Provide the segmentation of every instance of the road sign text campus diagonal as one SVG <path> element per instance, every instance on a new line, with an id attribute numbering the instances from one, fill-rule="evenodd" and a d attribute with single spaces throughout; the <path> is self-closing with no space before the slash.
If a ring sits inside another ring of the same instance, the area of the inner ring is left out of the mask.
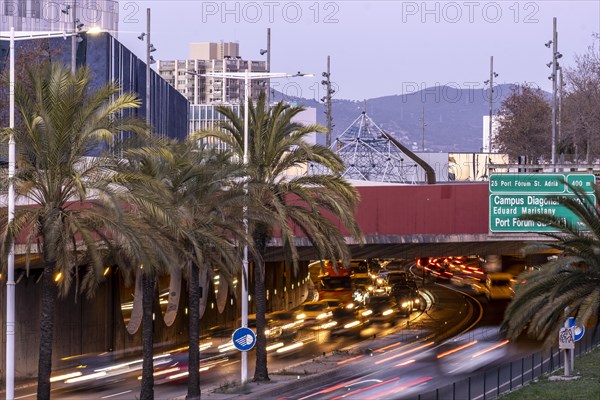
<path id="1" fill-rule="evenodd" d="M 489 227 L 491 232 L 548 232 L 557 230 L 539 222 L 523 220 L 519 217 L 530 215 L 549 215 L 564 219 L 574 223 L 578 223 L 577 217 L 553 197 L 562 196 L 577 199 L 577 197 L 563 181 L 567 182 L 575 187 L 581 187 L 588 195 L 589 200 L 595 203 L 596 199 L 593 193 L 593 185 L 595 181 L 595 176 L 591 174 L 495 174 L 490 176 L 489 197 Z"/>

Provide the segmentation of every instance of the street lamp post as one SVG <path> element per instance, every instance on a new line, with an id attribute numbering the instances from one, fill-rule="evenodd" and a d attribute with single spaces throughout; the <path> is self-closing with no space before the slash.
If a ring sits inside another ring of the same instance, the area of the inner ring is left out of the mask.
<path id="1" fill-rule="evenodd" d="M 558 60 L 559 56 L 558 47 L 557 18 L 555 16 L 553 19 L 553 38 L 552 42 L 553 47 L 552 70 L 552 145 L 551 149 L 552 153 L 551 157 L 553 168 L 556 169 L 556 153 L 557 112 L 557 71 L 559 67 Z"/>
<path id="2" fill-rule="evenodd" d="M 490 76 L 489 80 L 484 81 L 484 84 L 490 84 L 489 91 L 489 106 L 488 137 L 488 153 L 492 153 L 492 137 L 493 121 L 492 123 L 493 115 L 493 78 L 498 77 L 498 74 L 494 72 L 493 65 L 493 56 L 490 56 Z"/>
<path id="3" fill-rule="evenodd" d="M 322 86 L 323 85 L 326 92 L 324 97 L 320 100 L 326 103 L 326 119 L 327 123 L 326 146 L 328 149 L 331 145 L 331 137 L 333 125 L 332 114 L 332 94 L 336 93 L 332 87 L 330 65 L 330 57 L 328 54 L 327 59 L 327 71 L 322 73 L 322 75 L 325 79 L 321 81 Z"/>
<path id="4" fill-rule="evenodd" d="M 72 25 L 71 40 L 71 71 L 74 75 L 76 71 L 76 54 L 77 44 L 79 37 L 78 33 L 79 29 L 83 26 L 83 24 L 79 24 L 80 20 L 76 16 L 77 0 L 73 0 L 73 5 L 66 5 L 64 9 L 60 10 L 63 14 L 67 15 L 71 14 Z"/>
<path id="5" fill-rule="evenodd" d="M 8 216 L 7 220 L 9 228 L 14 220 L 15 202 L 14 180 L 16 159 L 16 144 L 13 132 L 15 125 L 15 99 L 14 95 L 15 83 L 15 42 L 25 40 L 42 39 L 62 37 L 70 35 L 75 37 L 79 34 L 75 32 L 68 34 L 61 32 L 35 32 L 25 33 L 15 37 L 15 31 L 13 26 L 8 34 L 1 32 L 0 39 L 9 39 L 9 127 L 10 131 L 8 155 L 8 192 L 7 206 Z M 10 243 L 7 265 L 6 336 L 6 400 L 14 400 L 14 374 L 15 366 L 14 362 L 15 314 L 15 292 L 14 269 L 14 238 Z M 74 62 L 72 58 L 72 67 Z"/>
<path id="6" fill-rule="evenodd" d="M 6 327 L 6 399 L 10 400 L 14 399 L 14 348 L 15 324 L 15 292 L 14 269 L 14 239 L 12 239 L 9 247 L 7 279 L 7 304 Z M 9 139 L 8 170 L 8 178 L 9 182 L 8 193 L 8 226 L 10 227 L 14 218 L 15 198 L 13 177 L 15 172 L 16 148 L 13 131 L 15 124 L 14 96 L 15 76 L 15 65 L 14 56 L 15 36 L 14 27 L 11 27 L 10 34 L 9 55 L 10 59 L 9 64 L 9 127 L 11 130 Z"/>
<path id="7" fill-rule="evenodd" d="M 247 68 L 244 72 L 237 72 L 209 73 L 199 74 L 194 71 L 188 71 L 189 74 L 206 77 L 221 77 L 229 79 L 244 80 L 244 106 L 243 161 L 244 165 L 248 165 L 249 159 L 249 110 L 250 84 L 252 80 L 260 80 L 276 78 L 307 77 L 312 77 L 312 74 L 303 74 L 299 72 L 295 74 L 262 72 L 249 72 Z M 248 288 L 249 284 L 248 269 L 248 247 L 245 243 L 243 250 L 241 300 L 241 327 L 248 327 Z M 242 352 L 241 357 L 241 382 L 244 383 L 248 380 L 247 375 L 248 363 L 247 352 Z M 247 206 L 244 204 L 243 215 L 243 224 L 246 236 L 248 236 Z M 245 194 L 248 190 L 245 186 Z"/>
<path id="8" fill-rule="evenodd" d="M 77 25 L 78 21 L 76 17 L 76 8 L 77 2 L 73 0 L 72 15 L 72 24 L 73 34 L 71 38 L 71 71 L 74 75 L 76 71 L 76 55 L 77 37 L 76 35 L 77 31 Z"/>
<path id="9" fill-rule="evenodd" d="M 422 132 L 422 150 L 424 153 L 425 149 L 425 126 L 427 126 L 426 122 L 425 124 L 424 105 L 422 108 L 421 124 Z"/>
<path id="10" fill-rule="evenodd" d="M 552 72 L 548 79 L 552 81 L 552 118 L 551 123 L 552 127 L 551 160 L 553 166 L 553 170 L 556 171 L 556 165 L 557 119 L 558 114 L 557 105 L 557 73 L 561 68 L 557 60 L 563 56 L 558 50 L 557 17 L 553 18 L 553 38 L 544 44 L 548 48 L 552 47 L 552 61 L 545 65 L 552 68 Z"/>
<path id="11" fill-rule="evenodd" d="M 146 80 L 145 84 L 146 90 L 146 99 L 145 103 L 146 121 L 147 125 L 149 126 L 151 122 L 151 76 L 150 78 L 151 70 L 151 64 L 156 62 L 151 54 L 153 52 L 157 50 L 151 42 L 151 9 L 147 7 L 147 25 L 146 32 L 142 32 L 137 38 L 142 41 L 146 40 Z"/>

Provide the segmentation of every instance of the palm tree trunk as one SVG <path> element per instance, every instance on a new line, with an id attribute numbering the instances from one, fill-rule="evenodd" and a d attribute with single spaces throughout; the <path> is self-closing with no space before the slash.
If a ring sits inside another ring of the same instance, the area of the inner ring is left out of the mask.
<path id="1" fill-rule="evenodd" d="M 50 392 L 51 386 L 50 381 L 52 366 L 52 360 L 55 306 L 57 297 L 58 286 L 54 281 L 54 274 L 56 267 L 56 261 L 46 261 L 42 274 L 41 312 L 40 321 L 40 341 L 38 371 L 38 378 L 37 399 L 50 399 Z"/>
<path id="2" fill-rule="evenodd" d="M 153 305 L 156 277 L 154 273 L 143 273 L 143 293 L 142 340 L 143 361 L 142 368 L 142 375 L 140 400 L 153 400 L 154 396 L 153 385 L 154 385 L 153 374 L 153 321 Z"/>
<path id="3" fill-rule="evenodd" d="M 265 275 L 264 270 L 265 266 L 263 262 L 255 260 L 254 265 L 254 286 L 255 290 L 254 294 L 256 311 L 256 331 L 257 341 L 255 346 L 256 352 L 256 360 L 255 371 L 253 381 L 258 382 L 269 381 L 267 362 L 267 346 L 265 333 L 266 319 L 266 298 Z M 261 226 L 257 226 L 254 236 L 254 242 L 260 254 L 263 256 L 266 250 L 267 237 L 265 233 L 267 229 L 261 229 Z"/>
<path id="4" fill-rule="evenodd" d="M 188 294 L 189 292 L 189 338 L 188 361 L 188 392 L 186 398 L 188 400 L 196 400 L 201 399 L 199 365 L 199 328 L 200 324 L 199 311 L 200 298 L 199 277 L 199 269 L 197 263 L 192 260 L 190 270 Z"/>

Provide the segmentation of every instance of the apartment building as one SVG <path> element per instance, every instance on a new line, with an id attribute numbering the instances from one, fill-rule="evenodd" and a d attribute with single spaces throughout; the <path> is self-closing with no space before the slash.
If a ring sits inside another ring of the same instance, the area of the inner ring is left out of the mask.
<path id="1" fill-rule="evenodd" d="M 239 44 L 230 42 L 212 43 L 190 43 L 190 58 L 186 60 L 160 60 L 158 66 L 158 71 L 161 76 L 187 98 L 191 104 L 232 103 L 238 104 L 243 102 L 244 96 L 243 79 L 229 79 L 217 76 L 209 77 L 199 76 L 207 73 L 216 74 L 227 72 L 243 72 L 247 70 L 251 72 L 267 72 L 267 66 L 265 61 L 257 61 L 243 60 L 239 53 Z M 269 86 L 269 80 L 252 79 L 251 83 L 250 98 L 256 100 L 260 92 L 266 90 Z"/>

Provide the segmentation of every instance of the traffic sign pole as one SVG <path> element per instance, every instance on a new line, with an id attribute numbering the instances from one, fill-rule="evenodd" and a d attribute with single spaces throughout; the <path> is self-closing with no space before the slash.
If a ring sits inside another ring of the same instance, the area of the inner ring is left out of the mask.
<path id="1" fill-rule="evenodd" d="M 564 322 L 564 327 L 572 330 L 573 343 L 579 341 L 584 336 L 585 330 L 584 325 L 579 326 L 576 319 L 574 317 L 570 317 Z M 571 370 L 574 370 L 574 364 L 575 358 L 574 345 L 573 348 L 569 350 L 570 356 L 571 364 Z M 565 373 L 567 377 L 569 375 Z"/>
<path id="2" fill-rule="evenodd" d="M 568 376 L 572 375 L 570 373 L 570 366 L 569 353 L 569 349 L 565 349 L 563 350 L 564 354 L 564 376 L 568 377 Z"/>

